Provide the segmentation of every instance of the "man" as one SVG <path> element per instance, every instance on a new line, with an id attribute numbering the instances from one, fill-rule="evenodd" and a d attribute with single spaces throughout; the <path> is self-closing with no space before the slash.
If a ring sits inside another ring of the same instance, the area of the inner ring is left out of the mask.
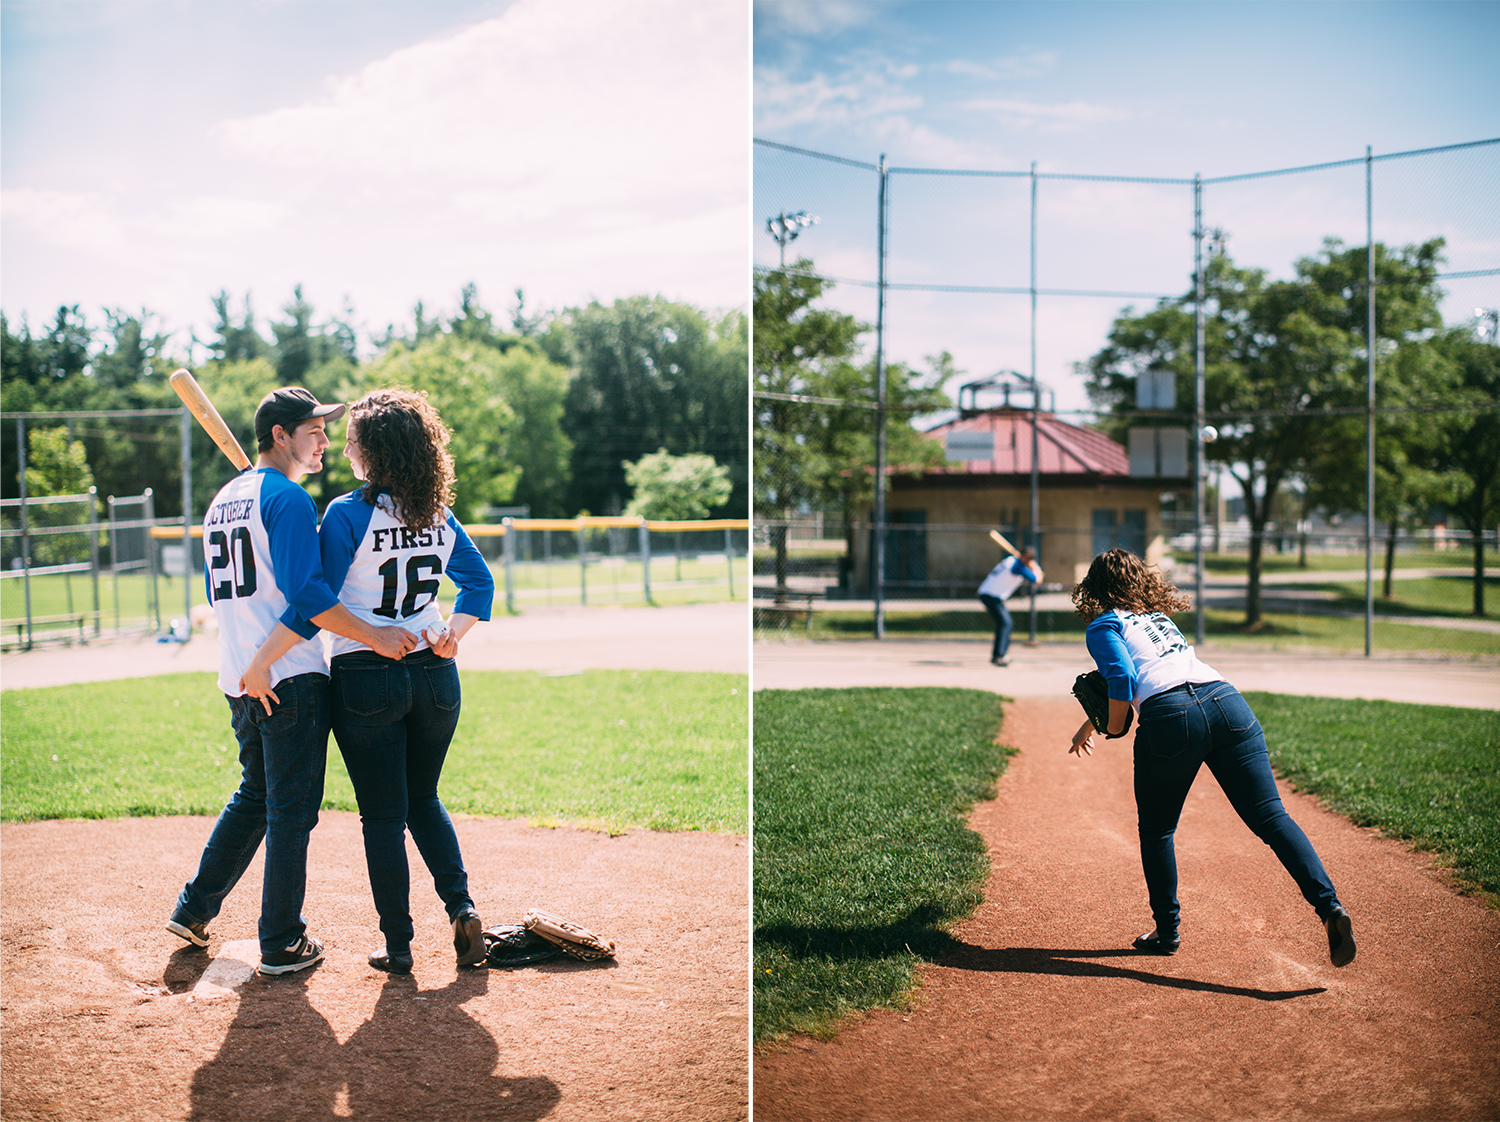
<path id="1" fill-rule="evenodd" d="M 1013 621 L 1004 601 L 1024 583 L 1035 583 L 1042 580 L 1044 571 L 1034 562 L 1035 552 L 1029 547 L 1022 550 L 1020 555 L 1007 557 L 993 568 L 978 588 L 977 594 L 995 624 L 991 661 L 993 665 L 1004 667 L 1009 665 L 1006 657 L 1013 628 Z"/>
<path id="2" fill-rule="evenodd" d="M 308 838 L 321 806 L 330 720 L 329 667 L 321 640 L 300 641 L 271 667 L 279 701 L 247 697 L 242 680 L 245 669 L 289 605 L 324 629 L 359 640 L 387 658 L 401 658 L 417 641 L 405 629 L 367 625 L 341 606 L 322 576 L 315 504 L 297 481 L 323 467 L 327 423 L 345 413 L 343 404 L 323 405 L 306 389 L 290 386 L 268 393 L 256 410 L 257 464 L 221 488 L 204 517 L 205 579 L 219 629 L 219 685 L 228 701 L 242 769 L 241 784 L 221 813 L 201 857 L 197 874 L 183 889 L 166 929 L 199 947 L 208 946 L 208 926 L 265 839 L 266 849 L 259 935 L 262 975 L 279 975 L 307 968 L 323 958 L 323 944 L 307 935 L 303 916 Z"/>

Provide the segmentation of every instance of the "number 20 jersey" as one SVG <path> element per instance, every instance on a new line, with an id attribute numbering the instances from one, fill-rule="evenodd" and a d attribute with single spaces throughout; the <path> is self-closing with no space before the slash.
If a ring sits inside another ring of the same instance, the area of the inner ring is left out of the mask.
<path id="1" fill-rule="evenodd" d="M 322 576 L 315 505 L 304 489 L 273 468 L 263 468 L 238 475 L 218 492 L 205 514 L 203 544 L 207 593 L 219 628 L 219 688 L 227 695 L 240 696 L 239 679 L 280 618 L 290 608 L 307 619 L 336 605 L 337 600 Z M 321 641 L 300 642 L 271 666 L 271 684 L 304 673 L 328 674 L 329 668 Z"/>
<path id="2" fill-rule="evenodd" d="M 422 632 L 443 619 L 436 597 L 445 574 L 460 590 L 452 610 L 489 620 L 494 590 L 493 576 L 471 539 L 450 511 L 443 509 L 443 521 L 428 527 L 409 527 L 395 512 L 390 494 L 380 493 L 374 506 L 367 502 L 361 490 L 337 498 L 327 506 L 319 536 L 324 573 L 343 604 L 356 616 L 376 626 L 398 626 L 418 636 L 418 651 L 428 645 Z M 335 635 L 332 640 L 331 656 L 370 649 L 358 641 Z"/>

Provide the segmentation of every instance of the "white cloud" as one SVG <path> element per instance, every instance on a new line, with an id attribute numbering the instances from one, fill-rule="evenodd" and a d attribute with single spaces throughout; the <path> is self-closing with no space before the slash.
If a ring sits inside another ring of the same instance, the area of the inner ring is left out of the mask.
<path id="1" fill-rule="evenodd" d="M 1053 72 L 1057 67 L 1059 55 L 1052 51 L 1038 51 L 1027 54 L 1010 56 L 987 62 L 979 62 L 959 59 L 949 61 L 941 67 L 947 72 L 956 75 L 994 81 L 1008 81 L 1038 77 Z"/>
<path id="2" fill-rule="evenodd" d="M 755 17 L 764 29 L 790 37 L 819 37 L 834 34 L 863 24 L 873 17 L 872 5 L 848 0 L 756 0 L 754 7 Z"/>
<path id="3" fill-rule="evenodd" d="M 1049 104 L 1010 99 L 973 99 L 960 104 L 961 108 L 989 116 L 1013 128 L 1031 131 L 1069 131 L 1091 126 L 1120 123 L 1131 119 L 1131 114 L 1122 107 L 1078 101 L 1065 103 Z"/>

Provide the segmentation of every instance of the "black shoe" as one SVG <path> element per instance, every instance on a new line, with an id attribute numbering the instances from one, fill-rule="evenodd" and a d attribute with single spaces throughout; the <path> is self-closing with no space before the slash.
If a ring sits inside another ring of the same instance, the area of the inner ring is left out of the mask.
<path id="1" fill-rule="evenodd" d="M 991 658 L 992 665 L 1000 667 L 1007 667 L 1009 663 L 1008 659 L 998 658 Z"/>
<path id="2" fill-rule="evenodd" d="M 1324 922 L 1328 938 L 1330 958 L 1334 967 L 1343 967 L 1352 962 L 1356 954 L 1356 944 L 1352 934 L 1352 924 L 1348 913 L 1340 906 L 1336 906 Z"/>
<path id="3" fill-rule="evenodd" d="M 1133 946 L 1138 950 L 1148 953 L 1163 955 L 1173 955 L 1180 947 L 1180 938 L 1175 938 L 1169 941 L 1161 940 L 1156 930 L 1142 935 L 1133 940 Z"/>
<path id="4" fill-rule="evenodd" d="M 206 923 L 193 921 L 187 914 L 179 909 L 175 911 L 165 926 L 168 931 L 199 947 L 207 947 L 209 943 L 209 935 Z"/>
<path id="5" fill-rule="evenodd" d="M 258 970 L 261 975 L 276 976 L 301 970 L 311 966 L 322 959 L 324 955 L 324 946 L 317 940 L 305 935 L 294 944 L 282 951 L 263 955 Z"/>
<path id="6" fill-rule="evenodd" d="M 398 974 L 403 975 L 410 974 L 413 964 L 413 959 L 409 952 L 403 955 L 390 953 L 387 949 L 382 948 L 368 955 L 368 962 L 374 968 L 392 974 Z"/>
<path id="7" fill-rule="evenodd" d="M 473 908 L 468 908 L 453 918 L 454 943 L 458 965 L 465 966 L 477 965 L 485 961 L 487 950 L 483 934 L 483 923 Z"/>

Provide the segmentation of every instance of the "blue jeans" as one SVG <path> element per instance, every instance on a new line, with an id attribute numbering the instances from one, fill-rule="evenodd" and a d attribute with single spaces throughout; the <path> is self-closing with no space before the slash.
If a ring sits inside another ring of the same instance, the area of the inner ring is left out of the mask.
<path id="1" fill-rule="evenodd" d="M 1322 920 L 1338 905 L 1336 891 L 1309 840 L 1285 810 L 1275 785 L 1262 729 L 1246 701 L 1230 683 L 1219 681 L 1185 686 L 1149 698 L 1140 706 L 1140 720 L 1134 743 L 1134 781 L 1142 862 L 1157 933 L 1166 940 L 1177 936 L 1179 916 L 1174 837 L 1184 802 L 1201 765 L 1206 763 L 1241 819 L 1273 851 Z"/>
<path id="2" fill-rule="evenodd" d="M 459 844 L 450 818 L 436 791 L 442 768 L 460 713 L 460 685 L 456 663 L 422 649 L 397 662 L 367 651 L 337 656 L 332 663 L 333 729 L 358 800 L 369 879 L 387 950 L 394 954 L 408 954 L 414 927 L 409 912 L 409 872 L 404 834 L 409 829 L 451 919 L 473 906 Z"/>
<path id="3" fill-rule="evenodd" d="M 328 677 L 311 672 L 279 681 L 274 688 L 280 699 L 268 716 L 259 700 L 249 697 L 227 697 L 242 770 L 241 784 L 219 816 L 200 859 L 199 871 L 178 896 L 178 908 L 195 921 L 207 923 L 219 913 L 223 901 L 245 872 L 264 838 L 266 851 L 258 935 L 263 955 L 281 951 L 297 942 L 307 929 L 301 910 L 305 895 L 307 849 L 310 833 L 316 824 L 323 795 L 327 742 L 330 725 Z"/>
<path id="4" fill-rule="evenodd" d="M 992 659 L 1003 659 L 1008 649 L 1013 628 L 1013 619 L 1002 599 L 983 593 L 979 598 L 988 612 L 995 626 L 995 633 L 992 649 Z"/>

